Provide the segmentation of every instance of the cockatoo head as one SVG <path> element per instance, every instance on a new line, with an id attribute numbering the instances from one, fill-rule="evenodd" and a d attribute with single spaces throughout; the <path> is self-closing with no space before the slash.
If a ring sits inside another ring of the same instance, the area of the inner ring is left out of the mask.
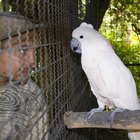
<path id="1" fill-rule="evenodd" d="M 84 22 L 82 23 L 81 24 L 81 25 L 73 31 L 72 36 L 73 37 L 71 41 L 71 47 L 72 51 L 76 52 L 77 53 L 82 53 L 82 47 L 81 49 L 82 45 L 82 43 L 86 38 L 90 39 L 87 37 L 91 35 L 89 35 L 90 33 L 91 31 L 92 33 L 93 27 L 91 24 L 86 24 L 88 23 Z"/>
<path id="2" fill-rule="evenodd" d="M 102 50 L 106 51 L 108 47 L 106 49 L 107 44 L 109 44 L 109 43 L 104 36 L 102 36 L 99 32 L 95 30 L 91 24 L 86 24 L 88 23 L 84 22 L 82 23 L 81 23 L 79 27 L 75 29 L 72 33 L 71 48 L 73 52 L 74 50 L 74 52 L 82 54 L 84 52 L 86 52 L 86 50 L 91 51 L 98 50 Z M 109 48 L 111 48 L 110 46 Z"/>

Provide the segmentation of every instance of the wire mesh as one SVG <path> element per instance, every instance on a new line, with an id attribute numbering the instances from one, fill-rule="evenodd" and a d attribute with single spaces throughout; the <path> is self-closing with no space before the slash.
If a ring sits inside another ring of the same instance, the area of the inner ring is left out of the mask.
<path id="1" fill-rule="evenodd" d="M 33 45 L 35 48 L 34 54 L 35 62 L 35 68 L 32 72 L 30 69 L 30 59 L 27 60 L 29 69 L 28 74 L 28 80 L 32 79 L 35 83 L 30 84 L 26 83 L 21 91 L 20 84 L 15 82 L 12 78 L 8 78 L 12 88 L 13 86 L 22 92 L 26 86 L 29 96 L 25 99 L 29 102 L 24 101 L 24 94 L 23 97 L 23 101 L 27 107 L 29 107 L 32 109 L 33 106 L 38 106 L 39 110 L 35 107 L 34 111 L 35 115 L 28 116 L 28 114 L 24 115 L 30 118 L 29 120 L 31 123 L 23 121 L 29 129 L 22 129 L 22 136 L 21 132 L 17 132 L 22 125 L 16 125 L 19 127 L 15 130 L 15 125 L 18 121 L 14 121 L 10 124 L 10 129 L 14 128 L 13 131 L 9 130 L 10 135 L 8 134 L 11 139 L 16 139 L 44 140 L 51 139 L 49 140 L 62 139 L 82 139 L 83 135 L 78 129 L 78 133 L 68 130 L 64 124 L 63 120 L 63 116 L 66 111 L 73 110 L 87 110 L 88 106 L 83 106 L 83 102 L 89 103 L 87 95 L 85 99 L 83 96 L 88 88 L 88 82 L 85 83 L 85 78 L 82 70 L 80 64 L 74 63 L 74 59 L 79 60 L 75 55 L 73 60 L 71 52 L 69 45 L 71 37 L 72 26 L 73 27 L 77 25 L 77 17 L 75 17 L 68 11 L 70 10 L 74 12 L 72 8 L 79 8 L 74 5 L 72 1 L 59 0 L 47 1 L 43 0 L 35 1 L 37 0 L 29 1 L 28 0 L 22 1 L 17 0 L 13 2 L 8 0 L 0 2 L 3 4 L 1 11 L 10 12 L 7 14 L 13 13 L 18 16 L 22 15 L 28 19 L 32 22 L 34 27 L 33 30 L 34 34 L 33 39 Z M 25 49 L 27 49 L 27 57 L 30 58 L 29 46 L 30 44 L 30 37 L 29 39 L 30 30 L 26 29 L 26 44 Z M 17 31 L 18 41 L 18 51 L 21 51 L 22 40 L 21 39 L 23 34 L 20 29 Z M 33 92 L 38 92 L 39 89 L 39 95 L 34 99 L 29 93 L 33 86 L 37 87 L 37 84 L 39 87 Z M 12 28 L 8 25 L 9 30 L 8 32 L 9 48 L 13 47 L 10 41 L 13 37 L 11 33 Z M 24 60 L 22 60 L 23 56 L 20 53 L 20 59 L 21 75 L 20 82 L 24 76 L 22 72 Z M 11 89 L 9 94 L 12 94 L 13 89 Z M 80 103 L 76 102 L 80 99 L 82 102 Z M 16 117 L 17 119 L 16 115 L 12 116 L 14 120 Z M 8 121 L 12 122 L 10 117 Z M 9 69 L 14 62 L 11 63 Z M 28 99 L 33 98 L 33 101 Z M 22 114 L 17 111 L 16 113 Z M 18 133 L 18 136 L 14 133 Z M 71 5 L 73 6 L 71 9 Z"/>
<path id="2" fill-rule="evenodd" d="M 17 49 L 20 53 L 19 57 L 20 59 L 20 80 L 13 80 L 11 76 L 8 80 L 8 86 L 7 90 L 1 88 L 0 94 L 6 95 L 0 99 L 0 104 L 2 99 L 6 99 L 7 93 L 9 93 L 9 99 L 13 99 L 12 94 L 19 100 L 15 109 L 10 103 L 10 109 L 3 116 L 3 111 L 4 105 L 0 106 L 0 125 L 11 128 L 5 135 L 6 138 L 14 139 L 45 140 L 92 140 L 105 139 L 101 137 L 102 133 L 96 129 L 84 129 L 68 130 L 63 121 L 63 116 L 66 111 L 89 111 L 93 106 L 96 107 L 96 100 L 90 90 L 88 82 L 84 73 L 81 68 L 80 57 L 72 53 L 69 46 L 71 38 L 71 33 L 74 28 L 78 26 L 81 21 L 85 19 L 87 5 L 92 1 L 86 0 L 76 0 L 78 1 L 70 0 L 19 0 L 12 1 L 10 0 L 0 1 L 0 8 L 1 12 L 8 12 L 7 16 L 13 13 L 19 16 L 21 15 L 32 22 L 33 26 L 33 38 L 32 47 L 30 45 L 30 30 L 26 29 L 25 42 L 25 48 L 21 48 L 22 42 L 22 33 L 19 27 L 17 31 L 18 38 L 18 47 Z M 22 72 L 24 60 L 23 59 L 22 52 L 27 49 L 27 66 L 29 67 L 28 72 L 28 81 L 35 81 L 33 82 L 27 82 L 26 84 L 20 85 L 20 83 L 23 79 L 24 76 Z M 8 50 L 12 54 L 11 48 L 13 47 L 11 42 L 13 37 L 11 33 L 12 26 L 11 28 L 9 24 L 8 29 L 8 49 L 1 49 L 0 55 Z M 35 66 L 33 70 L 30 67 L 30 46 L 34 51 Z M 11 65 L 14 63 L 10 57 L 10 63 L 8 71 L 11 72 Z M 26 108 L 28 112 L 22 113 Z M 15 139 L 15 133 L 19 133 Z M 7 22 L 12 23 L 9 19 Z M 22 98 L 18 98 L 16 97 L 22 96 Z M 1 138 L 3 138 L 2 134 L 0 134 Z M 139 69 L 137 72 L 139 76 Z M 18 108 L 24 109 L 22 111 Z"/>

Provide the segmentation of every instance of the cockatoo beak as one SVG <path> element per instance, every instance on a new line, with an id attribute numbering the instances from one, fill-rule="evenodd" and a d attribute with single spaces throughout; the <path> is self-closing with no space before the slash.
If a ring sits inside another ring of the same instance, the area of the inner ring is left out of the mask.
<path id="1" fill-rule="evenodd" d="M 71 43 L 70 43 L 72 51 L 77 52 L 75 53 L 80 53 L 81 55 L 81 44 L 76 38 L 72 38 Z"/>

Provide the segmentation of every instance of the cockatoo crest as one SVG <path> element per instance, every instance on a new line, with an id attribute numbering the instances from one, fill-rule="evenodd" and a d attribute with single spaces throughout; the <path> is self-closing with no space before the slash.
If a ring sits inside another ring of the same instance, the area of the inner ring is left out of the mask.
<path id="1" fill-rule="evenodd" d="M 80 25 L 80 27 L 88 27 L 93 29 L 94 27 L 90 24 L 85 23 L 87 22 L 82 22 Z"/>

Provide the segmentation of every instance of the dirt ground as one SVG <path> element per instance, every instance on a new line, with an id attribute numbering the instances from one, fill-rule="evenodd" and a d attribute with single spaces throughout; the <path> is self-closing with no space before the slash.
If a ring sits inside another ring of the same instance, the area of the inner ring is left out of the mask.
<path id="1" fill-rule="evenodd" d="M 128 137 L 127 131 L 123 130 L 119 130 L 109 129 L 100 129 L 102 130 L 98 130 L 98 139 L 96 140 L 129 140 Z"/>
<path id="2" fill-rule="evenodd" d="M 70 139 L 71 140 L 130 140 L 128 139 L 128 135 L 127 131 L 123 130 L 109 129 L 94 129 L 90 128 L 86 129 L 87 128 L 83 129 L 73 129 L 69 131 L 73 131 L 71 132 L 74 133 L 78 135 L 78 137 Z"/>

